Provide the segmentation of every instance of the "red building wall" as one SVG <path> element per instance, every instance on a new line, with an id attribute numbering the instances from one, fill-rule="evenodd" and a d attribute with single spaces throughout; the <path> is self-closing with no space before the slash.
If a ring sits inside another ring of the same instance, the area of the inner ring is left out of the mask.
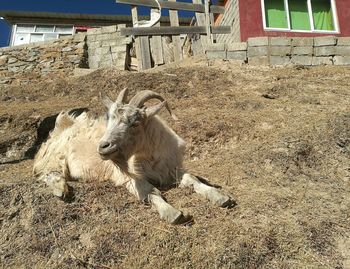
<path id="1" fill-rule="evenodd" d="M 261 0 L 239 0 L 240 17 L 241 37 L 241 41 L 246 41 L 249 37 L 270 36 L 287 36 L 291 37 L 295 36 L 302 37 L 318 36 L 327 35 L 332 35 L 334 34 L 306 33 L 285 32 L 281 31 L 265 31 L 263 28 L 263 22 L 261 4 Z M 339 29 L 340 33 L 333 35 L 340 36 L 350 36 L 350 0 L 335 0 L 336 4 L 339 25 Z"/>

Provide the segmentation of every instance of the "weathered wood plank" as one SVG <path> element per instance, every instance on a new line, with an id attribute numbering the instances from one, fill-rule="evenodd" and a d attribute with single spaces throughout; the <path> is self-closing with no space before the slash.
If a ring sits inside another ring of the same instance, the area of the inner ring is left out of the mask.
<path id="1" fill-rule="evenodd" d="M 205 14 L 196 12 L 195 14 L 198 27 L 199 26 L 205 26 Z M 208 45 L 208 41 L 207 38 L 203 37 L 201 37 L 200 40 L 202 48 L 202 52 L 204 53 L 205 52 L 204 50 L 207 46 Z M 202 4 L 202 0 L 193 0 L 191 1 L 195 4 Z"/>
<path id="2" fill-rule="evenodd" d="M 142 70 L 143 70 L 142 61 L 142 57 L 140 44 L 140 40 L 137 36 L 135 39 L 135 49 L 137 61 L 138 67 L 137 67 L 139 71 Z M 132 6 L 131 9 L 132 19 L 133 25 L 136 25 L 138 22 L 138 15 L 137 6 Z"/>
<path id="3" fill-rule="evenodd" d="M 205 17 L 206 29 L 207 39 L 210 45 L 211 42 L 212 43 L 211 28 L 210 19 L 209 6 L 210 0 L 204 0 L 205 6 Z"/>
<path id="4" fill-rule="evenodd" d="M 153 59 L 154 63 L 156 66 L 164 64 L 164 56 L 162 42 L 162 37 L 160 36 L 154 36 L 150 38 L 151 52 Z M 153 27 L 160 27 L 160 22 L 159 22 Z M 153 11 L 157 9 L 151 9 L 151 14 Z"/>
<path id="5" fill-rule="evenodd" d="M 161 7 L 161 8 L 165 8 L 173 10 L 181 10 L 199 12 L 204 13 L 205 9 L 204 5 L 200 4 L 194 4 L 182 2 L 178 2 L 162 1 L 160 0 L 159 3 Z M 138 5 L 145 6 L 153 8 L 157 8 L 159 6 L 152 0 L 118 0 L 115 2 L 123 4 L 128 4 L 138 6 Z M 214 13 L 223 14 L 224 14 L 225 10 L 225 8 L 221 6 L 211 5 L 210 8 L 210 12 Z"/>
<path id="6" fill-rule="evenodd" d="M 163 35 L 169 35 L 192 34 L 197 34 L 206 35 L 207 31 L 205 26 L 180 26 L 176 27 L 168 26 L 164 26 L 162 27 L 151 27 L 137 28 L 127 27 L 121 29 L 121 35 L 128 36 L 132 35 L 137 36 Z M 231 33 L 231 26 L 211 26 L 211 32 L 215 34 L 227 34 Z"/>
<path id="7" fill-rule="evenodd" d="M 174 55 L 174 60 L 177 61 L 183 60 L 182 59 L 182 52 L 180 36 L 176 35 L 178 36 L 172 36 L 173 47 Z M 170 25 L 173 26 L 179 26 L 179 24 L 178 11 L 174 10 L 169 10 Z M 176 0 L 170 0 L 168 1 L 176 2 Z"/>
<path id="8" fill-rule="evenodd" d="M 142 59 L 142 70 L 150 69 L 152 67 L 151 63 L 150 46 L 149 41 L 149 37 L 147 36 L 141 36 L 140 39 L 140 43 Z"/>

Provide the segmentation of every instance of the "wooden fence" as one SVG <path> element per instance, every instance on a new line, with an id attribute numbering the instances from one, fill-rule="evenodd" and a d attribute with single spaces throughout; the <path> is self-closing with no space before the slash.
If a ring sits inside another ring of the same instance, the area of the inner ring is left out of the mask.
<path id="1" fill-rule="evenodd" d="M 204 48 L 209 44 L 214 43 L 216 39 L 215 34 L 228 34 L 232 31 L 230 26 L 214 26 L 214 14 L 222 14 L 226 11 L 224 7 L 211 4 L 210 0 L 204 0 L 204 5 L 201 0 L 192 0 L 194 3 L 180 2 L 176 2 L 176 0 L 161 1 L 147 0 L 115 0 L 119 3 L 131 5 L 131 9 L 133 25 L 138 25 L 138 14 L 137 7 L 142 6 L 151 7 L 151 12 L 158 11 L 159 5 L 163 9 L 169 9 L 170 26 L 161 26 L 159 22 L 151 27 L 128 27 L 121 30 L 121 34 L 127 36 L 134 36 L 135 40 L 135 47 L 138 64 L 138 70 L 150 69 L 154 65 L 160 65 L 165 63 L 167 50 L 166 43 L 164 36 L 171 36 L 172 44 L 172 58 L 176 61 L 183 59 L 183 51 L 180 36 L 184 34 L 190 35 L 196 34 L 201 36 L 202 47 Z M 180 26 L 179 21 L 178 10 L 191 11 L 195 12 L 196 21 L 196 25 Z"/>

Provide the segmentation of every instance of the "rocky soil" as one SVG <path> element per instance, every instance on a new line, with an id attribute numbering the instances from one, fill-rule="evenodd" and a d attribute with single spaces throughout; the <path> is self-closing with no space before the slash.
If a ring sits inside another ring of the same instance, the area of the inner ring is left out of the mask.
<path id="1" fill-rule="evenodd" d="M 243 67 L 221 62 L 208 67 L 205 63 L 167 68 L 152 72 L 134 73 L 111 70 L 99 70 L 86 76 L 43 79 L 20 86 L 0 86 L 0 267 L 5 268 L 338 268 L 350 268 L 350 69 L 341 67 L 289 68 Z M 193 173 L 207 178 L 213 183 L 221 186 L 224 192 L 230 193 L 238 205 L 231 209 L 217 208 L 188 190 L 172 189 L 163 194 L 172 205 L 195 216 L 192 225 L 173 226 L 161 221 L 156 213 L 148 206 L 137 201 L 122 187 L 115 187 L 110 182 L 70 183 L 76 195 L 72 201 L 66 202 L 52 196 L 46 187 L 32 176 L 31 169 L 35 153 L 54 125 L 55 116 L 62 110 L 89 108 L 90 113 L 102 114 L 103 109 L 98 96 L 101 91 L 113 97 L 126 85 L 134 94 L 137 90 L 150 89 L 159 92 L 166 98 L 180 120 L 175 122 L 163 112 L 168 122 L 188 143 L 185 165 Z"/>

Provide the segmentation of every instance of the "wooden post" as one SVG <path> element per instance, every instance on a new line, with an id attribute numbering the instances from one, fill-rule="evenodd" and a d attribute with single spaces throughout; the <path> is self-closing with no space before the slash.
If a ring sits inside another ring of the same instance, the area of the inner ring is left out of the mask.
<path id="1" fill-rule="evenodd" d="M 153 59 L 154 63 L 156 66 L 164 64 L 164 56 L 162 42 L 162 37 L 160 36 L 152 36 L 150 40 L 151 48 L 151 52 Z M 160 27 L 160 22 L 159 22 L 153 27 Z M 151 9 L 151 14 L 153 11 L 157 9 Z"/>
<path id="2" fill-rule="evenodd" d="M 135 48 L 136 56 L 138 64 L 138 71 L 143 70 L 141 57 L 141 53 L 140 40 L 138 37 L 135 37 Z M 137 6 L 131 6 L 131 10 L 133 26 L 137 24 L 138 22 L 138 15 Z"/>
<path id="3" fill-rule="evenodd" d="M 138 62 L 138 69 L 139 71 L 151 68 L 150 50 L 149 47 L 149 40 L 147 36 L 143 36 L 145 37 L 136 37 L 135 40 L 135 44 L 136 54 Z M 133 26 L 137 25 L 138 21 L 138 15 L 137 8 L 136 6 L 132 6 L 132 11 L 131 9 L 132 15 Z"/>
<path id="4" fill-rule="evenodd" d="M 205 26 L 205 14 L 197 12 L 195 14 L 198 27 L 199 26 Z M 208 43 L 207 39 L 203 37 L 200 38 L 203 50 L 204 53 L 206 48 L 207 47 Z M 202 1 L 203 0 L 192 0 L 194 4 L 203 4 Z"/>
<path id="5" fill-rule="evenodd" d="M 175 62 L 183 59 L 182 50 L 182 46 L 180 36 L 176 35 L 177 36 L 172 36 L 173 47 L 174 51 L 174 58 Z M 172 26 L 179 26 L 178 11 L 176 10 L 169 10 L 170 24 Z M 176 2 L 176 0 L 169 0 L 169 2 Z"/>
<path id="6" fill-rule="evenodd" d="M 211 30 L 210 13 L 209 9 L 210 1 L 211 0 L 205 0 L 205 18 L 207 37 L 208 43 L 211 44 L 212 42 Z"/>

